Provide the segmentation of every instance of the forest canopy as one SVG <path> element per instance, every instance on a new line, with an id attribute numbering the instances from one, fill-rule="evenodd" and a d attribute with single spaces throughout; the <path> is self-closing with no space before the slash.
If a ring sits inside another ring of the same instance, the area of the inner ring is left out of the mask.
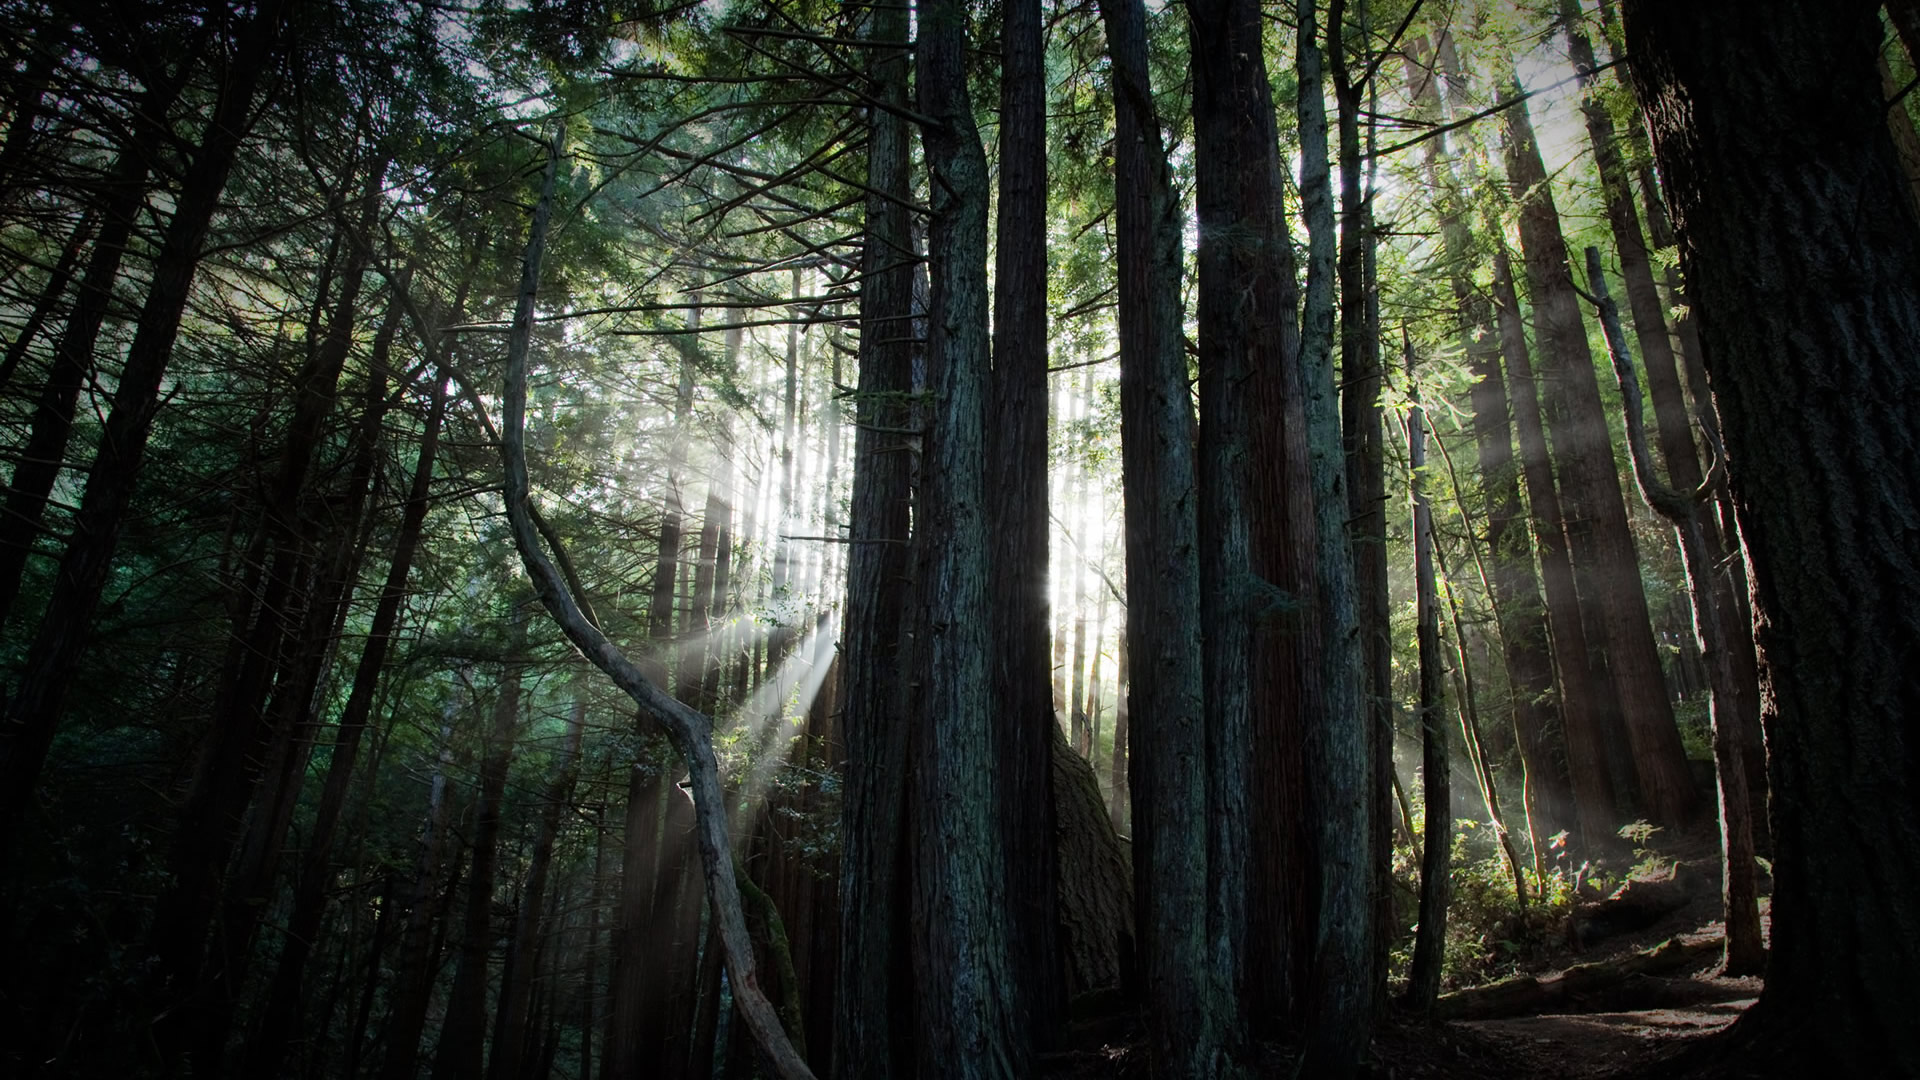
<path id="1" fill-rule="evenodd" d="M 1533 1076 L 1578 1059 L 1596 1076 L 1920 1075 L 1920 240 L 1920 0 L 1300 0 L 603 3 L 595 0 L 0 0 L 0 499 L 0 1070 L 11 1076 L 487 1079 Z M 1606 1011 L 1634 1035 L 1539 1021 Z"/>

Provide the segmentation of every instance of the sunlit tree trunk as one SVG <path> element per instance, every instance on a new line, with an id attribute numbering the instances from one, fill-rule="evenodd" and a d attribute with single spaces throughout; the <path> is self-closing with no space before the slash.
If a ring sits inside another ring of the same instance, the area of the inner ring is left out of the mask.
<path id="1" fill-rule="evenodd" d="M 1312 938 L 1316 945 L 1302 999 L 1307 1036 L 1305 1069 L 1323 1077 L 1350 1076 L 1365 1046 L 1374 1009 L 1371 798 L 1374 769 L 1366 723 L 1364 654 L 1348 524 L 1349 503 L 1333 355 L 1336 228 L 1328 159 L 1325 72 L 1326 62 L 1315 0 L 1300 0 L 1296 7 L 1298 89 L 1296 105 L 1302 148 L 1301 196 L 1309 233 L 1307 275 L 1301 319 L 1300 371 L 1313 506 L 1317 577 L 1314 599 L 1320 624 L 1321 708 L 1306 730 L 1307 775 L 1314 823 L 1317 875 Z M 1340 27 L 1328 20 L 1327 47 L 1340 48 Z"/>
<path id="2" fill-rule="evenodd" d="M 1578 849 L 1590 857 L 1616 848 L 1614 804 L 1609 763 L 1597 714 L 1605 676 L 1592 667 L 1558 488 L 1549 457 L 1539 398 L 1508 253 L 1502 241 L 1494 247 L 1493 310 L 1512 395 L 1512 406 L 1535 541 L 1538 545 L 1546 621 L 1551 633 Z"/>
<path id="3" fill-rule="evenodd" d="M 1446 714 L 1444 662 L 1442 658 L 1431 505 L 1425 492 L 1426 436 L 1424 411 L 1416 402 L 1407 415 L 1408 461 L 1412 491 L 1411 525 L 1416 585 L 1416 629 L 1419 695 L 1417 716 L 1422 735 L 1422 787 L 1425 817 L 1417 933 L 1408 976 L 1407 1002 L 1418 1012 L 1430 1011 L 1438 995 L 1445 949 L 1447 913 L 1451 890 L 1450 873 L 1453 829 L 1448 718 Z"/>
<path id="4" fill-rule="evenodd" d="M 1483 492 L 1486 549 L 1490 554 L 1492 595 L 1509 686 L 1513 725 L 1527 776 L 1524 796 L 1535 842 L 1573 827 L 1573 801 L 1565 766 L 1555 752 L 1550 731 L 1556 725 L 1553 668 L 1546 618 L 1533 559 L 1514 457 L 1509 398 L 1492 303 L 1473 281 L 1474 248 L 1459 164 L 1449 162 L 1444 136 L 1430 141 L 1427 165 L 1435 179 L 1441 204 L 1440 223 L 1463 350 L 1474 378 L 1470 391 L 1475 443 Z M 1434 56 L 1446 79 L 1449 102 L 1458 115 L 1471 112 L 1469 89 L 1450 34 L 1444 32 L 1435 43 Z M 1437 115 L 1440 96 L 1432 78 L 1416 65 L 1409 65 L 1413 93 Z M 1464 179 L 1469 184 L 1479 177 L 1469 168 Z"/>
<path id="5" fill-rule="evenodd" d="M 1584 613 L 1589 614 L 1589 647 L 1605 658 L 1618 711 L 1599 710 L 1605 727 L 1625 731 L 1640 813 L 1657 824 L 1676 828 L 1689 823 L 1697 801 L 1659 663 L 1607 424 L 1600 402 L 1591 351 L 1573 287 L 1559 216 L 1524 103 L 1506 111 L 1508 178 L 1520 203 L 1519 222 L 1544 377 L 1542 401 L 1558 470 L 1567 531 Z"/>

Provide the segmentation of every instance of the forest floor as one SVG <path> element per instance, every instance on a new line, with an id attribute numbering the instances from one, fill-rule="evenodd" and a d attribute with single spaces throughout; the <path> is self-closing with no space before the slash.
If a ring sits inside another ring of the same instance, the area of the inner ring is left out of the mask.
<path id="1" fill-rule="evenodd" d="M 1550 982 L 1572 966 L 1618 962 L 1670 941 L 1705 946 L 1704 955 L 1683 967 L 1654 976 L 1637 976 L 1600 994 L 1572 995 L 1541 1012 L 1482 1019 L 1424 1020 L 1397 1013 L 1378 1029 L 1364 1074 L 1372 1080 L 1646 1080 L 1718 1075 L 1710 1037 L 1732 1025 L 1760 995 L 1761 979 L 1719 976 L 1719 956 L 1710 944 L 1722 937 L 1717 853 L 1711 843 L 1697 839 L 1657 853 L 1680 870 L 1685 904 L 1640 927 L 1578 944 L 1570 926 L 1551 928 L 1552 947 L 1540 949 L 1514 973 Z M 1111 1021 L 1086 1027 L 1074 1051 L 1054 1056 L 1049 1076 L 1075 1079 L 1149 1077 L 1140 1030 L 1118 1027 Z M 1297 1075 L 1292 1062 L 1276 1053 L 1257 1074 L 1277 1078 Z M 1768 902 L 1763 894 L 1761 905 L 1763 928 L 1767 927 Z M 1762 874 L 1763 893 L 1771 882 Z"/>

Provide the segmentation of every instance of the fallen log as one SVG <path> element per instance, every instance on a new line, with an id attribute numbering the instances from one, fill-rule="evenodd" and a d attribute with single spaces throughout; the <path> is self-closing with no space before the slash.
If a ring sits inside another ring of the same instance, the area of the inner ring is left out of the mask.
<path id="1" fill-rule="evenodd" d="M 1681 999 L 1695 990 L 1660 985 L 1682 980 L 1652 978 L 1676 974 L 1718 958 L 1725 944 L 1719 936 L 1688 939 L 1674 938 L 1646 951 L 1611 960 L 1573 966 L 1557 975 L 1543 978 L 1525 975 L 1442 995 L 1437 1001 L 1435 1015 L 1446 1020 L 1479 1020 L 1548 1013 L 1611 1011 L 1689 1003 Z M 1694 1000 L 1731 1000 L 1751 993 L 1727 987 L 1728 997 L 1703 997 Z M 1721 991 L 1710 984 L 1698 983 L 1709 996 Z M 1646 1004 L 1632 1004 L 1644 997 Z"/>
<path id="2" fill-rule="evenodd" d="M 1651 926 L 1667 915 L 1686 906 L 1694 896 L 1696 875 L 1685 871 L 1683 866 L 1675 865 L 1665 876 L 1658 878 L 1638 878 L 1628 881 L 1604 900 L 1579 904 L 1571 914 L 1569 932 L 1575 947 L 1584 947 L 1607 937 L 1633 932 Z"/>

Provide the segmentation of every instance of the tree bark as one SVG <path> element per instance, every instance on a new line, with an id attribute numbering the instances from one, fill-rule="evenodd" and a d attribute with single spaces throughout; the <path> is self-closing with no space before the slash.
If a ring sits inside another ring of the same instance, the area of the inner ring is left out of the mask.
<path id="1" fill-rule="evenodd" d="M 908 555 L 913 463 L 907 429 L 913 421 L 906 400 L 913 388 L 914 243 L 909 209 L 910 143 L 903 111 L 908 101 L 907 11 L 901 7 L 876 7 L 869 16 L 869 70 L 874 94 L 893 108 L 869 110 L 866 214 L 863 240 L 858 380 L 847 560 L 847 605 L 842 642 L 843 702 L 840 723 L 846 758 L 841 814 L 840 939 L 832 1061 L 836 1080 L 878 1080 L 907 1075 L 912 1066 L 913 981 L 904 972 L 910 926 L 904 867 L 908 726 L 898 677 L 910 566 Z"/>
<path id="2" fill-rule="evenodd" d="M 1767 989 L 1737 1030 L 1822 1069 L 1920 1073 L 1920 992 L 1910 975 L 1920 961 L 1920 866 L 1885 856 L 1920 837 L 1920 765 L 1911 736 L 1920 689 L 1920 615 L 1907 599 L 1920 590 L 1920 552 L 1907 540 L 1920 513 L 1920 456 L 1912 415 L 1920 384 L 1910 345 L 1920 334 L 1920 228 L 1886 132 L 1872 61 L 1881 34 L 1874 4 L 1856 1 L 1814 9 L 1789 2 L 1624 5 L 1638 98 L 1644 103 L 1672 207 L 1723 432 L 1742 539 L 1750 557 L 1772 790 L 1775 882 Z M 1786 229 L 1753 229 L 1756 220 L 1792 223 Z M 1783 1061 L 1771 1049 L 1754 1060 Z"/>
<path id="3" fill-rule="evenodd" d="M 1352 1073 L 1366 1044 L 1375 1007 L 1372 946 L 1371 783 L 1374 770 L 1366 728 L 1364 653 L 1347 519 L 1349 506 L 1333 359 L 1334 214 L 1328 165 L 1323 53 L 1315 0 L 1300 0 L 1296 6 L 1298 88 L 1297 107 L 1302 153 L 1301 194 L 1309 234 L 1300 359 L 1306 436 L 1309 453 L 1318 574 L 1315 602 L 1320 623 L 1322 709 L 1306 730 L 1307 775 L 1316 836 L 1317 890 L 1313 928 L 1314 949 L 1303 1011 L 1309 1032 L 1303 1069 L 1318 1076 L 1343 1077 Z M 1339 48 L 1339 26 L 1328 25 L 1329 42 Z"/>
<path id="4" fill-rule="evenodd" d="M 1609 763 L 1598 718 L 1599 698 L 1607 690 L 1603 675 L 1591 667 L 1571 553 L 1563 525 L 1564 517 L 1549 457 L 1541 410 L 1510 263 L 1503 241 L 1495 246 L 1494 309 L 1503 355 L 1511 381 L 1513 410 L 1534 534 L 1539 550 L 1546 619 L 1552 638 L 1578 849 L 1591 857 L 1618 847 Z"/>
<path id="5" fill-rule="evenodd" d="M 1622 396 L 1629 446 L 1636 478 L 1646 503 L 1675 526 L 1686 569 L 1697 643 L 1709 669 L 1709 703 L 1718 786 L 1722 860 L 1723 921 L 1726 929 L 1725 975 L 1760 975 L 1765 956 L 1758 910 L 1751 809 L 1745 772 L 1744 727 L 1726 643 L 1736 624 L 1719 596 L 1720 586 L 1703 521 L 1707 516 L 1701 503 L 1711 494 L 1712 485 L 1698 483 L 1691 488 L 1668 487 L 1656 474 L 1647 445 L 1637 377 L 1615 305 L 1608 294 L 1598 248 L 1586 248 L 1587 271 Z"/>
<path id="6" fill-rule="evenodd" d="M 968 98 L 966 69 L 967 9 L 953 0 L 921 0 L 915 57 L 919 110 L 931 121 L 922 131 L 932 194 L 928 365 L 932 416 L 924 464 L 927 478 L 917 519 L 925 524 L 925 668 L 918 700 L 924 717 L 916 773 L 920 815 L 915 842 L 916 973 L 927 1002 L 921 1016 L 920 1066 L 929 1076 L 960 1078 L 1018 1077 L 1031 1072 L 1030 1047 L 1023 1045 L 1013 1014 L 1005 905 L 1006 873 L 996 812 L 985 478 L 989 365 L 987 253 L 988 171 Z"/>
<path id="7" fill-rule="evenodd" d="M 1049 568 L 1046 95 L 1041 0 L 1010 0 L 1003 7 L 999 177 L 987 474 L 990 499 L 987 526 L 993 544 L 990 582 L 996 741 L 994 768 L 1002 788 L 997 802 L 1006 862 L 1006 894 L 1016 1042 L 1039 1050 L 1059 1025 L 1065 1003 L 1056 929 L 1052 731 L 1047 586 Z"/>
<path id="8" fill-rule="evenodd" d="M 1597 711 L 1605 730 L 1624 730 L 1640 812 L 1657 824 L 1676 828 L 1688 824 L 1697 801 L 1661 672 L 1606 420 L 1601 406 L 1590 347 L 1574 290 L 1558 213 L 1524 103 L 1506 111 L 1508 179 L 1520 204 L 1520 230 L 1544 375 L 1542 401 L 1561 483 L 1560 493 L 1584 616 L 1588 617 L 1588 645 L 1602 659 L 1611 677 L 1612 699 L 1603 698 Z"/>
<path id="9" fill-rule="evenodd" d="M 1176 1076 L 1208 1076 L 1221 1065 L 1223 1039 L 1203 911 L 1208 910 L 1208 838 L 1195 465 L 1192 446 L 1193 422 L 1181 329 L 1180 286 L 1182 214 L 1174 194 L 1149 74 L 1146 14 L 1142 0 L 1102 0 L 1116 114 L 1115 162 L 1122 452 L 1129 618 L 1130 767 L 1135 895 L 1151 1053 L 1157 1069 Z"/>

